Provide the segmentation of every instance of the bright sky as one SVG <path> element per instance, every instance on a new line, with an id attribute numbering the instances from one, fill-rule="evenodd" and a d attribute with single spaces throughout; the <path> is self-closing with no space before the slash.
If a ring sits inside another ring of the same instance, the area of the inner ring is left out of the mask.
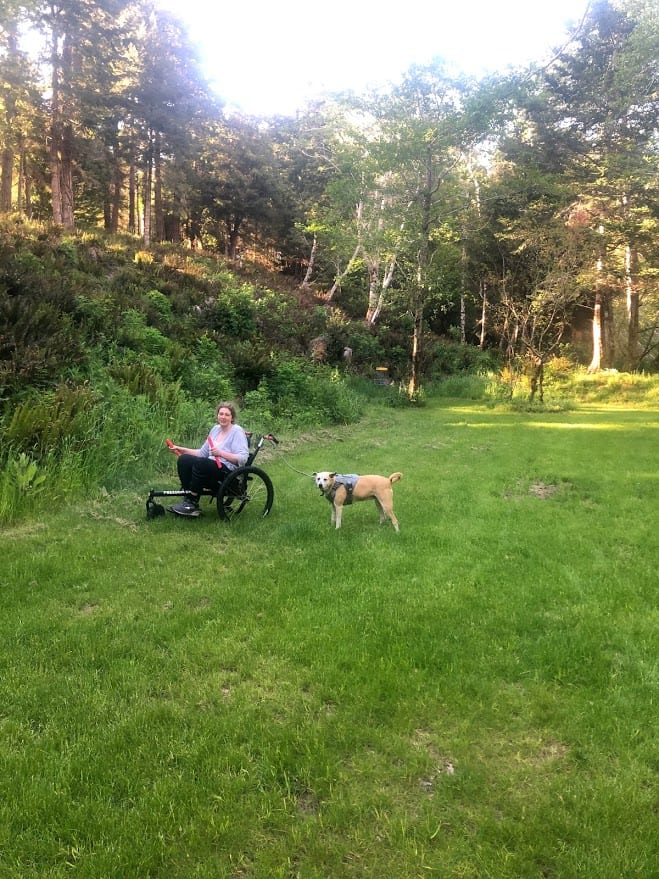
<path id="1" fill-rule="evenodd" d="M 413 63 L 424 64 L 439 56 L 457 70 L 475 75 L 547 59 L 552 48 L 563 43 L 568 24 L 580 21 L 589 0 L 393 0 L 392 4 L 377 0 L 250 0 L 243 5 L 226 0 L 158 0 L 159 4 L 185 22 L 194 43 L 198 46 L 207 77 L 227 104 L 254 115 L 294 114 L 308 99 L 322 93 L 346 90 L 360 92 L 371 86 L 383 86 L 396 82 Z"/>

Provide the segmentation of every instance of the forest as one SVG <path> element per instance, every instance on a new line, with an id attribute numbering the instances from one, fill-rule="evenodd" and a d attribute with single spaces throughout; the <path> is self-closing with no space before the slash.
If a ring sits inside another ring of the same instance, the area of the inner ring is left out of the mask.
<path id="1" fill-rule="evenodd" d="M 39 224 L 60 235 L 131 236 L 145 255 L 162 243 L 222 258 L 232 270 L 256 265 L 283 279 L 314 307 L 366 328 L 356 345 L 346 339 L 358 362 L 372 360 L 367 336 L 412 396 L 431 371 L 432 340 L 447 339 L 473 350 L 495 352 L 502 362 L 531 373 L 541 395 L 545 364 L 559 355 L 590 371 L 656 372 L 659 365 L 658 307 L 659 69 L 659 11 L 655 0 L 602 0 L 594 3 L 548 62 L 477 81 L 449 76 L 441 61 L 413 68 L 387 93 L 328 95 L 289 118 L 250 118 L 226 112 L 204 78 L 197 56 L 181 22 L 145 0 L 5 0 L 0 15 L 0 214 L 15 225 Z M 21 343 L 8 324 L 16 314 L 21 272 L 7 267 L 16 243 L 5 246 L 5 278 L 0 280 L 3 376 L 10 377 Z M 321 360 L 328 341 L 321 333 Z"/>

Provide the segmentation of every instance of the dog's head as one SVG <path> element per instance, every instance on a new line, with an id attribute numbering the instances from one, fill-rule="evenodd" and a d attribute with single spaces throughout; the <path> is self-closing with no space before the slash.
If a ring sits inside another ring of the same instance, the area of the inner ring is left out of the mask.
<path id="1" fill-rule="evenodd" d="M 320 472 L 314 472 L 313 475 L 317 487 L 323 495 L 330 491 L 334 483 L 336 475 L 335 472 L 322 471 Z"/>

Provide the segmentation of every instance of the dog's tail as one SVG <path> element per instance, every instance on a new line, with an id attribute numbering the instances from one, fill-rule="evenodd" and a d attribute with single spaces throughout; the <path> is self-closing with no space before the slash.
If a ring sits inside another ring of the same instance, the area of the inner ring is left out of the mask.
<path id="1" fill-rule="evenodd" d="M 391 474 L 389 478 L 390 483 L 392 484 L 396 482 L 402 478 L 403 474 L 400 472 L 396 472 L 392 474 Z"/>

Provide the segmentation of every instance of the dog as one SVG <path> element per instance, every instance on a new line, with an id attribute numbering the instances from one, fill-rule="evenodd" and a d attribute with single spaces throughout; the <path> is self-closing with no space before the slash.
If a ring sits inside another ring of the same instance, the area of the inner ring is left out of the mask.
<path id="1" fill-rule="evenodd" d="M 396 472 L 387 477 L 376 475 L 339 474 L 334 472 L 323 471 L 312 474 L 321 493 L 332 505 L 331 521 L 337 530 L 341 525 L 343 507 L 355 501 L 359 501 L 373 498 L 379 511 L 381 525 L 388 517 L 397 533 L 399 530 L 399 524 L 393 510 L 393 492 L 392 485 L 402 478 L 402 473 Z"/>

